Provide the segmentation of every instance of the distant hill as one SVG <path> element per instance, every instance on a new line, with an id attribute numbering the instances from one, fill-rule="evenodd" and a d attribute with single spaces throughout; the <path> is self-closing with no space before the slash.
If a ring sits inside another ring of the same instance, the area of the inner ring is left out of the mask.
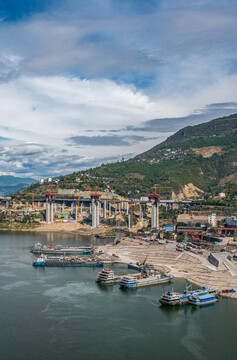
<path id="1" fill-rule="evenodd" d="M 193 126 L 188 126 L 180 130 L 168 138 L 163 142 L 157 145 L 143 154 L 139 155 L 141 157 L 146 154 L 152 154 L 157 152 L 162 149 L 169 148 L 176 148 L 187 149 L 191 147 L 218 146 L 225 146 L 225 151 L 228 148 L 237 147 L 236 140 L 237 132 L 237 114 L 234 114 L 227 117 L 219 118 L 206 123 L 201 124 Z"/>
<path id="2" fill-rule="evenodd" d="M 16 177 L 8 175 L 1 175 L 0 178 L 0 195 L 2 196 L 9 195 L 22 189 L 25 188 L 33 183 L 35 183 L 38 181 L 32 178 L 26 178 Z"/>
<path id="3" fill-rule="evenodd" d="M 150 193 L 154 184 L 157 184 L 162 187 L 172 187 L 172 198 L 181 198 L 199 197 L 203 196 L 203 192 L 210 194 L 222 191 L 227 191 L 233 197 L 237 195 L 237 113 L 230 116 L 216 119 L 209 122 L 193 126 L 185 127 L 174 134 L 161 143 L 149 150 L 127 161 L 103 165 L 99 167 L 59 177 L 58 188 L 70 188 L 108 190 L 114 190 L 123 196 L 138 197 Z M 167 189 L 162 189 L 158 191 L 166 197 L 171 197 L 171 190 Z M 43 192 L 43 188 L 38 185 L 33 185 L 31 189 L 35 188 L 36 192 Z"/>

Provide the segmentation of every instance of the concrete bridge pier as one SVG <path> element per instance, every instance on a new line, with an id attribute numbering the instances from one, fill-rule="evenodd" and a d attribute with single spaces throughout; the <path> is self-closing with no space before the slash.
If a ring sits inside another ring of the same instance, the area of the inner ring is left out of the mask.
<path id="1" fill-rule="evenodd" d="M 107 218 L 107 202 L 108 201 L 104 200 L 103 205 L 103 217 L 106 218 Z"/>
<path id="2" fill-rule="evenodd" d="M 49 223 L 50 223 L 51 220 L 50 215 L 50 204 L 47 200 L 46 202 L 46 222 Z"/>
<path id="3" fill-rule="evenodd" d="M 152 205 L 152 211 L 151 226 L 152 228 L 159 229 L 159 204 L 158 202 L 154 202 Z"/>
<path id="4" fill-rule="evenodd" d="M 129 205 L 127 201 L 126 206 L 126 212 L 128 216 L 129 213 Z"/>
<path id="5" fill-rule="evenodd" d="M 55 203 L 53 202 L 51 202 L 51 206 L 50 217 L 50 222 L 54 222 L 54 217 Z"/>
<path id="6" fill-rule="evenodd" d="M 94 199 L 92 199 L 92 227 L 97 227 L 99 225 L 100 219 L 100 202 Z"/>
<path id="7" fill-rule="evenodd" d="M 132 226 L 131 222 L 132 218 L 132 213 L 130 209 L 129 208 L 128 217 L 128 229 L 131 229 L 131 224 Z"/>
<path id="8" fill-rule="evenodd" d="M 143 219 L 143 215 L 142 206 L 143 205 L 139 204 L 139 218 L 141 222 Z"/>
<path id="9" fill-rule="evenodd" d="M 76 204 L 75 207 L 75 220 L 78 221 L 78 204 Z"/>
<path id="10" fill-rule="evenodd" d="M 83 206 L 81 201 L 80 208 L 80 217 L 82 217 L 83 207 Z"/>

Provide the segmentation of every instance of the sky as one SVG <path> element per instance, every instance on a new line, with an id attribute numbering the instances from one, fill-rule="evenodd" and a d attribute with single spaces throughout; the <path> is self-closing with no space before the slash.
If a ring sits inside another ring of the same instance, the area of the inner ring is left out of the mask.
<path id="1" fill-rule="evenodd" d="M 39 178 L 70 173 L 109 162 L 119 161 L 123 157 L 127 159 L 156 145 L 184 126 L 197 124 L 237 112 L 237 2 L 233 0 L 145 0 L 1 0 L 0 5 L 0 174 Z"/>

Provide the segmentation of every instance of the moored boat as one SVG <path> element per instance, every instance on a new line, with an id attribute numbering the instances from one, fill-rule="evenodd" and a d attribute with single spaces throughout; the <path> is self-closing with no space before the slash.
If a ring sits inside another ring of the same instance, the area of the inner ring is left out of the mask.
<path id="1" fill-rule="evenodd" d="M 102 262 L 98 259 L 85 259 L 77 257 L 71 257 L 73 256 L 67 257 L 63 256 L 57 257 L 52 257 L 50 258 L 46 256 L 42 256 L 34 260 L 33 265 L 34 266 L 42 267 L 46 266 L 51 267 L 92 267 L 103 266 L 103 262 Z"/>
<path id="2" fill-rule="evenodd" d="M 215 295 L 219 289 L 215 288 L 203 287 L 202 289 L 192 290 L 190 290 L 190 285 L 188 288 L 186 284 L 186 287 L 183 293 L 173 292 L 175 291 L 170 291 L 163 293 L 159 301 L 162 305 L 169 306 L 176 306 L 185 305 L 189 303 L 189 301 L 190 297 L 195 295 L 202 296 L 209 294 Z"/>
<path id="3" fill-rule="evenodd" d="M 119 284 L 120 288 L 136 288 L 146 286 L 154 285 L 171 281 L 172 277 L 167 276 L 163 276 L 154 272 L 153 274 L 150 273 L 149 275 L 145 274 L 141 274 L 141 276 L 133 277 L 135 276 L 124 276 L 121 280 Z"/>
<path id="4" fill-rule="evenodd" d="M 198 294 L 195 294 L 189 297 L 189 304 L 193 305 L 200 306 L 211 304 L 217 301 L 218 301 L 215 295 L 216 294 L 206 294 L 202 295 Z"/>
<path id="5" fill-rule="evenodd" d="M 90 254 L 93 250 L 93 246 L 91 245 L 87 247 L 64 247 L 61 245 L 55 245 L 54 247 L 43 245 L 40 243 L 38 243 L 34 245 L 31 251 L 34 254 L 43 254 L 60 255 L 64 255 L 83 254 Z"/>
<path id="6" fill-rule="evenodd" d="M 96 282 L 104 285 L 111 284 L 113 284 L 115 281 L 114 272 L 112 270 L 106 269 L 102 269 L 98 274 L 96 280 Z"/>

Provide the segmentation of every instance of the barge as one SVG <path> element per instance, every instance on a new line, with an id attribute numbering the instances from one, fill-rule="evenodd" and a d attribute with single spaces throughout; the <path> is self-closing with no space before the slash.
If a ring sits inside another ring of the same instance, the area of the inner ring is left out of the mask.
<path id="1" fill-rule="evenodd" d="M 171 281 L 172 277 L 167 276 L 163 277 L 162 276 L 161 274 L 153 273 L 148 274 L 150 275 L 142 274 L 139 276 L 134 277 L 134 276 L 123 276 L 119 284 L 120 288 L 136 288 L 146 286 L 155 285 L 168 282 Z"/>
<path id="2" fill-rule="evenodd" d="M 44 256 L 38 258 L 34 260 L 33 265 L 33 266 L 38 267 L 90 267 L 96 267 L 103 266 L 103 262 L 102 262 L 98 259 L 85 259 L 77 257 L 71 257 L 73 256 L 67 257 L 63 256 L 57 257 L 50 257 Z"/>
<path id="3" fill-rule="evenodd" d="M 93 247 L 92 245 L 87 247 L 64 247 L 61 245 L 57 245 L 53 247 L 49 246 L 48 248 L 46 245 L 42 245 L 41 243 L 38 243 L 34 245 L 31 251 L 33 254 L 37 254 L 42 255 L 40 254 L 59 255 L 69 255 L 84 254 L 88 254 L 92 253 L 93 249 Z"/>

